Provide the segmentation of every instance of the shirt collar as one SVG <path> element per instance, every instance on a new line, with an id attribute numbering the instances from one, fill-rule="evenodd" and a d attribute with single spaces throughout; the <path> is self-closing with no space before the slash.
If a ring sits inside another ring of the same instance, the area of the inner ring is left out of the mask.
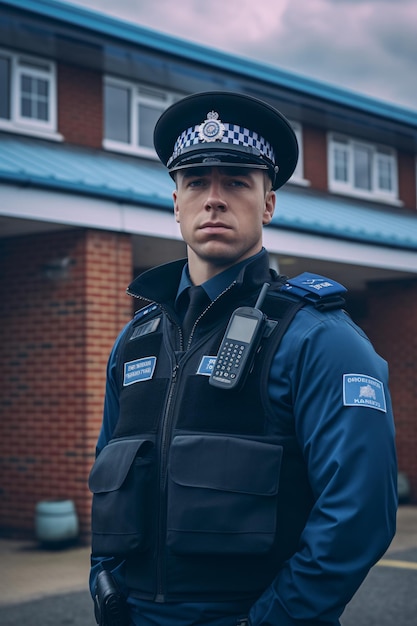
<path id="1" fill-rule="evenodd" d="M 236 279 L 242 268 L 264 253 L 264 247 L 262 250 L 256 254 L 234 265 L 201 284 L 211 301 L 213 301 Z M 176 297 L 176 304 L 178 299 L 185 290 L 193 284 L 190 278 L 188 263 L 186 263 L 183 269 Z"/>

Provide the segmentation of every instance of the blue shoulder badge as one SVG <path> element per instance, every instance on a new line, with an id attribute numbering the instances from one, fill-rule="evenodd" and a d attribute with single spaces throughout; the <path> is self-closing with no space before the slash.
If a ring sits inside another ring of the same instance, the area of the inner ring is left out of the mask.
<path id="1" fill-rule="evenodd" d="M 340 295 L 346 292 L 348 290 L 342 285 L 335 281 L 319 275 L 307 272 L 288 280 L 285 285 L 281 288 L 281 291 L 290 293 L 314 302 L 326 297 Z"/>
<path id="2" fill-rule="evenodd" d="M 385 396 L 384 383 L 370 376 L 362 374 L 345 374 L 343 377 L 343 402 L 344 406 L 361 406 L 379 410 L 386 413 L 386 401 Z"/>

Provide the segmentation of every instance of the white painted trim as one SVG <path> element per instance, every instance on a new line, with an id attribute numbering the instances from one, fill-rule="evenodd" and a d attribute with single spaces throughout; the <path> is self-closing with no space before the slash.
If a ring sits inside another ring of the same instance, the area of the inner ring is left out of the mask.
<path id="1" fill-rule="evenodd" d="M 0 215 L 33 220 L 45 221 L 75 227 L 93 228 L 176 239 L 181 240 L 179 227 L 174 218 L 174 213 L 110 201 L 105 199 L 92 198 L 69 194 L 10 185 L 0 185 Z"/>
<path id="2" fill-rule="evenodd" d="M 59 133 L 42 129 L 35 128 L 31 126 L 23 127 L 23 125 L 17 126 L 14 123 L 7 120 L 0 120 L 0 130 L 15 134 L 23 135 L 27 137 L 36 137 L 52 141 L 62 142 L 64 139 L 63 135 Z"/>
<path id="3" fill-rule="evenodd" d="M 10 185 L 0 185 L 0 215 L 17 218 L 43 221 L 75 227 L 100 229 L 172 239 L 181 240 L 180 229 L 174 218 L 174 214 L 170 212 L 81 196 Z M 406 272 L 417 275 L 417 252 L 358 243 L 290 231 L 269 226 L 264 229 L 264 244 L 270 253 L 303 258 L 321 259 L 326 261 Z"/>
<path id="4" fill-rule="evenodd" d="M 318 259 L 326 261 L 401 271 L 410 272 L 417 275 L 417 252 L 367 244 L 363 244 L 315 235 L 310 235 L 277 228 L 268 228 L 264 229 L 264 245 L 271 253 L 289 256 Z"/>

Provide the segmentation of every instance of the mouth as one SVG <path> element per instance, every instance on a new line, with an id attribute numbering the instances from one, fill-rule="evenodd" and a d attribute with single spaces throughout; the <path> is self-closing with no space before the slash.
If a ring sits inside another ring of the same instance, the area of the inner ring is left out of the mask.
<path id="1" fill-rule="evenodd" d="M 221 230 L 228 230 L 232 228 L 228 225 L 223 223 L 217 222 L 209 222 L 205 223 L 200 226 L 200 230 L 210 231 L 215 232 Z"/>

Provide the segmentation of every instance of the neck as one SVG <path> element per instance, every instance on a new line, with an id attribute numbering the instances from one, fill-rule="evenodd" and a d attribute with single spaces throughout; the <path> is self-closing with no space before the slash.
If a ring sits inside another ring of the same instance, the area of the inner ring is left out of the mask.
<path id="1" fill-rule="evenodd" d="M 194 285 L 200 285 L 210 279 L 237 264 L 253 256 L 261 250 L 262 246 L 257 250 L 252 250 L 238 259 L 234 259 L 229 261 L 226 259 L 222 262 L 212 263 L 202 259 L 198 256 L 188 247 L 188 265 L 190 277 Z"/>

